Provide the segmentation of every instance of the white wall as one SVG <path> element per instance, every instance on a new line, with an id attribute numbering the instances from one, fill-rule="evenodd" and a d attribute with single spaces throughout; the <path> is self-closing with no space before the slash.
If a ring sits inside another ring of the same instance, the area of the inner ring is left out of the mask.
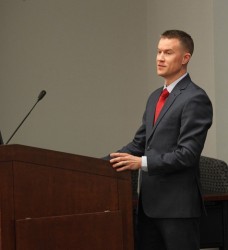
<path id="1" fill-rule="evenodd" d="M 225 160 L 228 164 L 228 116 L 227 107 L 228 109 L 227 99 L 228 95 L 227 80 L 228 62 L 227 64 L 228 52 L 227 48 L 228 40 L 228 30 L 227 25 L 225 25 L 228 21 L 228 15 L 227 17 L 228 9 L 228 2 L 224 0 L 214 1 L 214 22 L 215 30 L 214 34 L 215 46 L 215 85 L 216 93 L 215 91 L 216 105 L 217 129 L 216 137 L 217 139 L 217 148 L 218 158 Z"/>
<path id="2" fill-rule="evenodd" d="M 0 1 L 0 28 L 1 32 L 0 47 L 0 104 L 1 122 L 0 126 L 5 142 L 36 100 L 39 93 L 44 88 L 47 92 L 46 96 L 10 142 L 93 156 L 102 156 L 118 148 L 132 138 L 140 122 L 147 95 L 147 89 L 146 32 L 146 1 L 118 0 L 76 0 L 19 0 L 17 1 Z"/>

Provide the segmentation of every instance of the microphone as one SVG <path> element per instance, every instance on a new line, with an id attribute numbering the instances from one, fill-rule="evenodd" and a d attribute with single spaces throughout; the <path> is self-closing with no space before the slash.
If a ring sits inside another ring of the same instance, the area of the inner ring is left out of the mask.
<path id="1" fill-rule="evenodd" d="M 46 91 L 44 90 L 42 90 L 39 95 L 38 98 L 37 102 L 38 102 L 42 99 L 44 99 L 42 98 L 46 95 Z"/>
<path id="2" fill-rule="evenodd" d="M 28 113 L 22 121 L 18 126 L 11 136 L 6 143 L 7 144 L 8 144 L 18 130 L 30 114 L 40 100 L 42 100 L 45 95 L 46 95 L 46 91 L 44 90 L 43 89 L 40 93 L 36 102 Z"/>

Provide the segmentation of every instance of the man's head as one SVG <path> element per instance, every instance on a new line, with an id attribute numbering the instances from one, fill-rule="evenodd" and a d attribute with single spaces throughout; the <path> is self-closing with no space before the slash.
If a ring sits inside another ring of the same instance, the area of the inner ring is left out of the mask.
<path id="1" fill-rule="evenodd" d="M 165 78 L 167 84 L 169 84 L 176 80 L 180 77 L 187 72 L 187 65 L 193 53 L 194 48 L 194 44 L 192 39 L 190 35 L 183 31 L 177 30 L 168 30 L 161 35 L 160 40 L 158 44 L 157 63 L 157 74 Z"/>

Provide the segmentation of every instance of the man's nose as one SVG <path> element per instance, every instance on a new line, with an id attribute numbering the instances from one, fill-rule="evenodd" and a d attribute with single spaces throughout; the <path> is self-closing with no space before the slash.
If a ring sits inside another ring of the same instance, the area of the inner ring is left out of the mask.
<path id="1" fill-rule="evenodd" d="M 162 61 L 164 60 L 164 53 L 159 53 L 157 57 L 157 60 Z"/>

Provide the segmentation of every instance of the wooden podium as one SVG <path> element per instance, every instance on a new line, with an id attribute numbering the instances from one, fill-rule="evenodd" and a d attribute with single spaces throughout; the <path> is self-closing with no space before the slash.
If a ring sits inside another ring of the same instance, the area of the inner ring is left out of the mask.
<path id="1" fill-rule="evenodd" d="M 0 250 L 133 250 L 133 229 L 131 176 L 129 172 L 118 173 L 114 171 L 108 162 L 99 159 L 19 145 L 0 146 Z"/>

